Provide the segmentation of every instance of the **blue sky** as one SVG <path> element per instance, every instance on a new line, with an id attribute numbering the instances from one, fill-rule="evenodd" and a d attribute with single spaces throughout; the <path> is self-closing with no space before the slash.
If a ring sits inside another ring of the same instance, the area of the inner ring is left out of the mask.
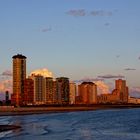
<path id="1" fill-rule="evenodd" d="M 21 53 L 27 56 L 27 70 L 28 74 L 35 69 L 43 68 L 47 68 L 54 73 L 55 76 L 66 76 L 73 80 L 88 78 L 97 78 L 100 76 L 108 76 L 112 77 L 121 75 L 125 77 L 129 86 L 132 87 L 140 87 L 140 80 L 139 76 L 140 68 L 140 10 L 140 0 L 0 0 L 0 44 L 1 48 L 0 55 L 0 73 L 12 69 L 12 61 L 11 57 L 17 53 Z"/>

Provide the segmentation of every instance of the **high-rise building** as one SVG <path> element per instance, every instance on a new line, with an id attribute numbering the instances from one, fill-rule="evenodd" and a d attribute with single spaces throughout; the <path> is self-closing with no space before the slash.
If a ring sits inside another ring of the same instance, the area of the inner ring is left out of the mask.
<path id="1" fill-rule="evenodd" d="M 118 91 L 119 95 L 118 95 L 120 98 L 120 102 L 125 103 L 129 102 L 128 101 L 128 87 L 126 85 L 126 81 L 121 79 L 119 79 L 115 81 L 115 86 Z"/>
<path id="2" fill-rule="evenodd" d="M 43 76 L 39 75 L 33 75 L 31 76 L 34 82 L 34 102 L 36 105 L 45 104 L 46 102 L 46 98 L 45 83 L 45 78 Z"/>
<path id="3" fill-rule="evenodd" d="M 78 101 L 82 103 L 80 104 L 93 104 L 97 103 L 97 88 L 96 84 L 95 84 L 91 82 L 83 82 L 82 84 L 78 85 L 78 95 L 81 100 L 82 101 Z"/>
<path id="4" fill-rule="evenodd" d="M 54 82 L 52 77 L 46 77 L 45 80 L 45 84 L 46 98 L 46 104 L 55 104 L 55 93 L 56 95 L 55 91 L 56 93 L 55 87 L 56 89 L 55 83 L 56 82 Z"/>
<path id="5" fill-rule="evenodd" d="M 24 81 L 26 78 L 26 58 L 25 56 L 21 54 L 16 54 L 18 55 L 15 55 L 11 58 L 13 58 L 13 93 L 11 98 L 12 104 L 17 106 L 22 105 L 22 100 L 24 96 Z"/>
<path id="6" fill-rule="evenodd" d="M 33 105 L 34 103 L 34 82 L 31 78 L 27 78 L 26 80 L 25 78 L 24 85 L 24 99 L 23 104 L 26 105 Z"/>
<path id="7" fill-rule="evenodd" d="M 53 81 L 53 104 L 58 104 L 57 92 L 55 91 L 57 90 L 56 87 L 56 81 Z"/>
<path id="8" fill-rule="evenodd" d="M 65 77 L 58 77 L 60 78 L 56 78 L 56 92 L 58 104 L 69 104 L 69 78 Z"/>
<path id="9" fill-rule="evenodd" d="M 69 95 L 69 104 L 75 104 L 76 92 L 76 84 L 74 82 L 70 82 L 69 86 L 70 90 Z"/>

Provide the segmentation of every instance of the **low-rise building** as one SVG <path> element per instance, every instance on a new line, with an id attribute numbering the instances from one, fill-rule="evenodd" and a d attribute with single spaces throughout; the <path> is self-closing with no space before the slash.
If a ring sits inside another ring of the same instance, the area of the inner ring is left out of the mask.
<path id="1" fill-rule="evenodd" d="M 126 81 L 121 79 L 119 79 L 115 81 L 115 88 L 112 92 L 112 93 L 98 95 L 97 99 L 98 101 L 98 103 L 109 103 L 113 104 L 117 103 L 121 104 L 122 103 L 128 103 L 128 87 L 126 85 Z"/>
<path id="2" fill-rule="evenodd" d="M 79 105 L 80 104 L 96 104 L 97 102 L 97 88 L 96 84 L 95 84 L 92 82 L 84 82 L 79 85 L 78 86 L 78 97 L 77 97 Z"/>
<path id="3" fill-rule="evenodd" d="M 140 98 L 133 97 L 129 97 L 128 99 L 128 103 L 135 104 L 140 104 Z"/>

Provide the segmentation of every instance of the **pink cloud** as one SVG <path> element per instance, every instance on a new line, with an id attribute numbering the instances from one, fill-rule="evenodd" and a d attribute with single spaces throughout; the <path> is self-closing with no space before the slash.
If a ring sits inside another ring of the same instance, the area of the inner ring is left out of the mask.
<path id="1" fill-rule="evenodd" d="M 131 87 L 129 91 L 130 91 L 130 96 L 135 97 L 140 97 L 140 87 Z"/>
<path id="2" fill-rule="evenodd" d="M 0 81 L 0 92 L 2 93 L 6 93 L 4 92 L 8 90 L 11 94 L 12 90 L 12 79 L 6 79 L 8 80 L 4 80 Z"/>
<path id="3" fill-rule="evenodd" d="M 8 90 L 11 94 L 12 90 L 12 72 L 9 70 L 7 70 L 3 72 L 0 76 L 0 93 L 6 93 L 4 92 Z"/>
<path id="4" fill-rule="evenodd" d="M 1 75 L 4 76 L 12 76 L 12 72 L 9 70 L 4 71 Z"/>

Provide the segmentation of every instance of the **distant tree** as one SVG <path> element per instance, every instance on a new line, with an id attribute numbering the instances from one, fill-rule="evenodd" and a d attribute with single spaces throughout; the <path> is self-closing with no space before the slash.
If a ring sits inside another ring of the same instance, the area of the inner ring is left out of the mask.
<path id="1" fill-rule="evenodd" d="M 2 100 L 1 102 L 0 100 L 0 106 L 4 105 L 3 104 Z"/>
<path id="2" fill-rule="evenodd" d="M 6 103 L 7 106 L 11 105 L 11 100 L 7 100 Z"/>

